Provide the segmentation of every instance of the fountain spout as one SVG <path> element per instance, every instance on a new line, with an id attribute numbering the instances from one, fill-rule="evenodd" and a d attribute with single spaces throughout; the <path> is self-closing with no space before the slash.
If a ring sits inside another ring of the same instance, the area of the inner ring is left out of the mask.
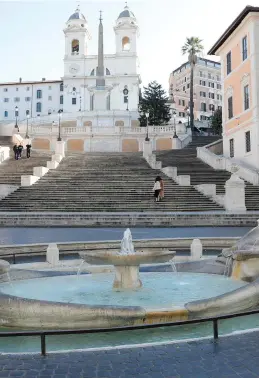
<path id="1" fill-rule="evenodd" d="M 128 227 L 124 233 L 123 240 L 122 238 L 121 245 L 121 249 L 120 254 L 127 254 L 125 255 L 133 254 L 135 253 L 134 248 L 133 242 L 132 239 L 132 235 L 130 230 Z"/>

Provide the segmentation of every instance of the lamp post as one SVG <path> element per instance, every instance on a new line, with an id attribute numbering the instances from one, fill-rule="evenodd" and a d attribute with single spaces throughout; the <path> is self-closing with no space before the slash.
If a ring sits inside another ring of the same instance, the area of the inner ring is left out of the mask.
<path id="1" fill-rule="evenodd" d="M 189 106 L 186 110 L 188 122 L 187 126 L 189 129 L 190 125 L 190 111 Z"/>
<path id="2" fill-rule="evenodd" d="M 62 113 L 60 109 L 58 112 L 59 121 L 58 126 L 58 136 L 57 141 L 62 141 L 61 134 L 61 123 Z"/>
<path id="3" fill-rule="evenodd" d="M 145 141 L 150 141 L 148 131 L 149 124 L 148 121 L 149 116 L 149 112 L 146 112 L 145 115 L 147 119 L 147 123 L 146 130 L 147 128 L 146 132 L 146 136 Z"/>
<path id="4" fill-rule="evenodd" d="M 25 139 L 29 139 L 29 132 L 28 127 L 30 115 L 28 113 L 26 116 L 27 120 L 27 124 L 26 131 Z"/>
<path id="5" fill-rule="evenodd" d="M 15 115 L 16 121 L 15 128 L 19 129 L 18 128 L 18 121 L 17 123 L 18 117 L 18 106 L 16 106 L 15 109 Z"/>
<path id="6" fill-rule="evenodd" d="M 174 133 L 173 138 L 178 138 L 177 134 L 176 133 L 176 113 L 177 115 L 176 111 L 173 111 L 174 125 Z"/>

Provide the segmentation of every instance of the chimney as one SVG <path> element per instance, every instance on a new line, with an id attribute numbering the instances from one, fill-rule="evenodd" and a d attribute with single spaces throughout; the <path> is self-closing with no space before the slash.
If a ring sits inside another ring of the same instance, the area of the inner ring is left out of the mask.
<path id="1" fill-rule="evenodd" d="M 22 78 L 20 76 L 19 80 L 20 84 L 22 82 Z"/>
<path id="2" fill-rule="evenodd" d="M 42 78 L 42 81 L 46 81 L 46 78 Z"/>

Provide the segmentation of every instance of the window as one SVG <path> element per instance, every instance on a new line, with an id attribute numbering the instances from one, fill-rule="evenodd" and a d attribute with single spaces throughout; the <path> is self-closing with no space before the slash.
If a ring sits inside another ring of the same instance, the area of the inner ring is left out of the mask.
<path id="1" fill-rule="evenodd" d="M 216 77 L 217 81 L 220 81 L 220 76 L 218 74 Z"/>
<path id="2" fill-rule="evenodd" d="M 110 93 L 109 93 L 106 99 L 106 104 L 107 110 L 110 110 L 110 100 L 111 98 Z"/>
<path id="3" fill-rule="evenodd" d="M 179 105 L 181 105 L 181 100 L 179 98 Z"/>
<path id="4" fill-rule="evenodd" d="M 208 78 L 211 79 L 211 73 L 208 73 Z"/>
<path id="5" fill-rule="evenodd" d="M 209 105 L 209 110 L 212 111 L 216 110 L 215 109 L 214 105 L 212 104 Z"/>
<path id="6" fill-rule="evenodd" d="M 218 106 L 218 110 L 221 110 L 222 112 L 222 106 Z"/>
<path id="7" fill-rule="evenodd" d="M 16 91 L 19 91 L 19 88 L 17 86 Z"/>
<path id="8" fill-rule="evenodd" d="M 128 96 L 124 96 L 124 103 L 128 103 Z M 180 101 L 182 100 L 179 100 L 179 104 L 180 106 Z"/>
<path id="9" fill-rule="evenodd" d="M 248 54 L 247 45 L 247 36 L 245 36 L 242 40 L 242 55 L 243 61 L 247 59 Z"/>
<path id="10" fill-rule="evenodd" d="M 179 112 L 179 117 L 183 117 L 184 118 L 185 117 L 185 113 L 183 112 Z"/>
<path id="11" fill-rule="evenodd" d="M 191 88 L 190 87 L 190 84 L 187 84 L 187 89 Z"/>
<path id="12" fill-rule="evenodd" d="M 185 106 L 185 100 L 182 100 L 182 106 Z"/>
<path id="13" fill-rule="evenodd" d="M 221 95 L 217 94 L 217 100 L 220 100 L 220 96 Z"/>
<path id="14" fill-rule="evenodd" d="M 4 92 L 8 92 L 8 88 L 4 88 Z"/>
<path id="15" fill-rule="evenodd" d="M 217 89 L 221 90 L 221 84 L 217 84 Z"/>
<path id="16" fill-rule="evenodd" d="M 214 93 L 209 92 L 211 93 L 209 93 L 209 98 L 214 99 L 215 97 Z"/>
<path id="17" fill-rule="evenodd" d="M 79 53 L 79 40 L 73 40 L 71 46 L 71 51 L 72 55 L 78 55 Z"/>
<path id="18" fill-rule="evenodd" d="M 202 80 L 200 80 L 200 85 L 205 86 L 206 86 L 206 82 Z"/>
<path id="19" fill-rule="evenodd" d="M 183 86 L 183 91 L 185 91 L 185 86 Z"/>
<path id="20" fill-rule="evenodd" d="M 8 116 L 8 111 L 4 111 L 4 117 L 7 118 Z"/>
<path id="21" fill-rule="evenodd" d="M 199 73 L 201 78 L 202 76 L 203 78 L 203 72 L 201 71 Z"/>
<path id="22" fill-rule="evenodd" d="M 52 109 L 48 109 L 48 115 L 51 115 L 52 113 Z"/>
<path id="23" fill-rule="evenodd" d="M 72 105 L 76 105 L 76 101 L 77 103 L 76 99 L 77 100 L 74 96 L 72 99 Z"/>
<path id="24" fill-rule="evenodd" d="M 110 75 L 110 71 L 107 67 L 106 70 L 106 75 Z"/>
<path id="25" fill-rule="evenodd" d="M 60 98 L 60 104 L 63 105 L 63 95 L 61 95 Z"/>
<path id="26" fill-rule="evenodd" d="M 209 87 L 214 88 L 214 83 L 210 82 L 209 83 Z"/>
<path id="27" fill-rule="evenodd" d="M 30 113 L 30 111 L 28 110 L 26 110 L 26 115 L 29 115 Z"/>
<path id="28" fill-rule="evenodd" d="M 233 100 L 232 96 L 228 98 L 228 117 L 229 119 L 233 118 Z"/>
<path id="29" fill-rule="evenodd" d="M 244 87 L 244 110 L 250 109 L 249 108 L 249 86 L 247 85 L 245 86 Z"/>
<path id="30" fill-rule="evenodd" d="M 48 96 L 48 101 L 52 101 L 52 96 Z"/>
<path id="31" fill-rule="evenodd" d="M 231 73 L 232 68 L 231 67 L 231 52 L 228 53 L 226 59 L 227 57 L 227 75 Z"/>
<path id="32" fill-rule="evenodd" d="M 234 156 L 234 139 L 233 138 L 229 140 L 230 152 L 230 157 L 233 158 Z"/>
<path id="33" fill-rule="evenodd" d="M 51 90 L 52 88 L 52 86 L 49 86 L 48 89 Z"/>
<path id="34" fill-rule="evenodd" d="M 93 111 L 94 109 L 94 95 L 95 94 L 91 95 L 90 100 L 90 111 Z"/>
<path id="35" fill-rule="evenodd" d="M 207 112 L 206 111 L 206 103 L 201 103 L 201 111 Z"/>
<path id="36" fill-rule="evenodd" d="M 25 101 L 28 102 L 32 99 L 29 97 L 25 97 Z"/>
<path id="37" fill-rule="evenodd" d="M 206 97 L 206 92 L 201 91 L 200 93 L 200 97 Z"/>
<path id="38" fill-rule="evenodd" d="M 19 97 L 15 97 L 14 100 L 14 102 L 20 102 L 20 98 Z"/>
<path id="39" fill-rule="evenodd" d="M 60 85 L 60 91 L 63 92 L 64 90 L 64 84 L 62 82 Z"/>
<path id="40" fill-rule="evenodd" d="M 39 103 L 36 103 L 36 112 L 40 113 L 42 110 L 42 106 L 41 102 L 37 102 Z"/>
<path id="41" fill-rule="evenodd" d="M 245 143 L 246 153 L 250 152 L 251 150 L 251 142 L 250 135 L 250 131 L 247 131 L 245 134 Z"/>
<path id="42" fill-rule="evenodd" d="M 123 37 L 122 42 L 122 50 L 125 51 L 129 51 L 130 49 L 130 41 L 129 37 Z"/>
<path id="43" fill-rule="evenodd" d="M 9 98 L 4 98 L 4 102 L 9 102 Z"/>
<path id="44" fill-rule="evenodd" d="M 37 94 L 36 95 L 37 99 L 41 99 L 42 97 L 42 90 L 37 90 Z"/>
<path id="45" fill-rule="evenodd" d="M 26 87 L 26 91 L 29 91 L 30 89 L 30 87 Z"/>

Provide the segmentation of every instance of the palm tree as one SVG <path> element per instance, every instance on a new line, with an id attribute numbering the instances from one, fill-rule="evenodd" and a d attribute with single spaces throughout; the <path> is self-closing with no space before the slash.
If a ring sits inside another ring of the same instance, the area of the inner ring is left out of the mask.
<path id="1" fill-rule="evenodd" d="M 195 65 L 197 62 L 197 55 L 203 51 L 203 49 L 202 40 L 197 37 L 189 37 L 191 38 L 187 38 L 185 43 L 183 47 L 182 48 L 182 54 L 184 55 L 188 53 L 188 59 L 191 66 L 190 87 L 190 125 L 192 133 L 193 133 L 194 127 L 194 98 L 193 100 L 194 94 L 193 92 L 194 88 L 194 82 L 193 84 L 194 72 Z"/>

